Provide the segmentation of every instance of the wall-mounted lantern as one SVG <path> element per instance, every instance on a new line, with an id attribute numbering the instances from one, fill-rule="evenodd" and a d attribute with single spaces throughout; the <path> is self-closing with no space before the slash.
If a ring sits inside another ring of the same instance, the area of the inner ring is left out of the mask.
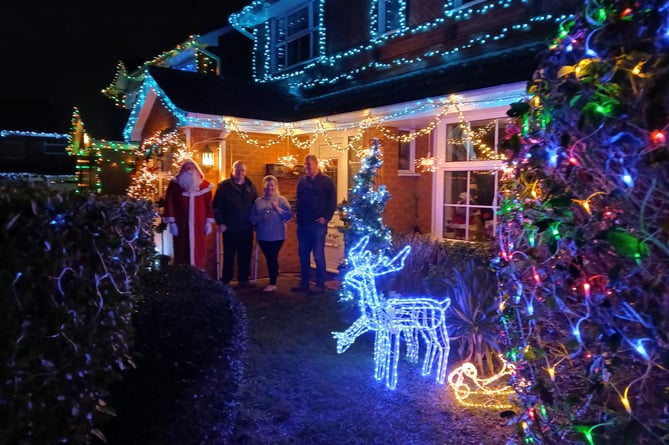
<path id="1" fill-rule="evenodd" d="M 204 171 L 207 172 L 213 168 L 215 164 L 215 159 L 213 151 L 206 145 L 201 152 L 201 164 Z"/>

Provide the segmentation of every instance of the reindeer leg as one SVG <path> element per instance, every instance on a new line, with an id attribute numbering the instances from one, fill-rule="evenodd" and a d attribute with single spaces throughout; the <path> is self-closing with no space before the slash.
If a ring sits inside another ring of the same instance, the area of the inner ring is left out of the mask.
<path id="1" fill-rule="evenodd" d="M 400 345 L 401 331 L 391 334 L 391 347 L 391 351 L 389 359 L 393 361 L 389 362 L 388 373 L 386 376 L 386 386 L 390 389 L 395 390 L 397 383 L 397 369 L 399 361 L 400 353 Z"/>

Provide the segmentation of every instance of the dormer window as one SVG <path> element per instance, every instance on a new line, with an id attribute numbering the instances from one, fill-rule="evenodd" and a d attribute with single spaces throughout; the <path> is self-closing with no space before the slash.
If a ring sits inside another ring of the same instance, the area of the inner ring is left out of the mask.
<path id="1" fill-rule="evenodd" d="M 407 0 L 372 0 L 371 7 L 371 29 L 372 37 L 376 38 L 381 37 L 406 27 L 406 6 Z"/>
<path id="2" fill-rule="evenodd" d="M 319 49 L 318 41 L 319 21 L 319 15 L 314 1 L 309 1 L 283 15 L 277 17 L 271 20 L 272 64 L 272 72 L 278 72 L 292 68 L 317 57 Z"/>

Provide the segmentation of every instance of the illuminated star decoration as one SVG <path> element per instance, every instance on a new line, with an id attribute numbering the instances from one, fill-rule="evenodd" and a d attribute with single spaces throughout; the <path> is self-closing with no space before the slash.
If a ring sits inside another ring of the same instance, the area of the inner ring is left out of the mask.
<path id="1" fill-rule="evenodd" d="M 337 353 L 343 353 L 361 335 L 371 330 L 376 332 L 374 344 L 375 378 L 378 382 L 385 378 L 385 384 L 390 389 L 395 389 L 397 384 L 397 368 L 399 360 L 401 339 L 405 340 L 407 347 L 407 361 L 414 363 L 418 363 L 420 342 L 424 342 L 426 347 L 422 369 L 422 376 L 430 375 L 436 362 L 436 381 L 442 385 L 445 381 L 450 345 L 445 320 L 445 311 L 450 305 L 450 299 L 438 300 L 427 298 L 385 298 L 377 293 L 375 278 L 402 269 L 406 258 L 410 252 L 411 246 L 407 245 L 391 259 L 381 254 L 373 255 L 365 249 L 369 241 L 369 236 L 364 236 L 349 252 L 349 260 L 352 267 L 344 278 L 345 288 L 358 295 L 361 315 L 345 332 L 331 332 L 337 342 Z"/>

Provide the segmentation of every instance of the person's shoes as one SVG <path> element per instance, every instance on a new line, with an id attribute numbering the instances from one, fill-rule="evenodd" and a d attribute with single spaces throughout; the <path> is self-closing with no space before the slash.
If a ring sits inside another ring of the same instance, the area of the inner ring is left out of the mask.
<path id="1" fill-rule="evenodd" d="M 310 294 L 314 295 L 318 295 L 323 293 L 324 292 L 324 288 L 320 286 L 313 286 L 309 291 Z"/>
<path id="2" fill-rule="evenodd" d="M 266 293 L 267 293 L 276 291 L 277 289 L 276 285 L 267 285 L 261 290 Z"/>
<path id="3" fill-rule="evenodd" d="M 249 282 L 250 281 L 242 281 L 238 283 L 237 288 L 239 289 L 254 288 L 255 286 L 254 284 Z"/>
<path id="4" fill-rule="evenodd" d="M 300 284 L 291 288 L 291 292 L 305 292 L 309 290 L 308 286 Z"/>

